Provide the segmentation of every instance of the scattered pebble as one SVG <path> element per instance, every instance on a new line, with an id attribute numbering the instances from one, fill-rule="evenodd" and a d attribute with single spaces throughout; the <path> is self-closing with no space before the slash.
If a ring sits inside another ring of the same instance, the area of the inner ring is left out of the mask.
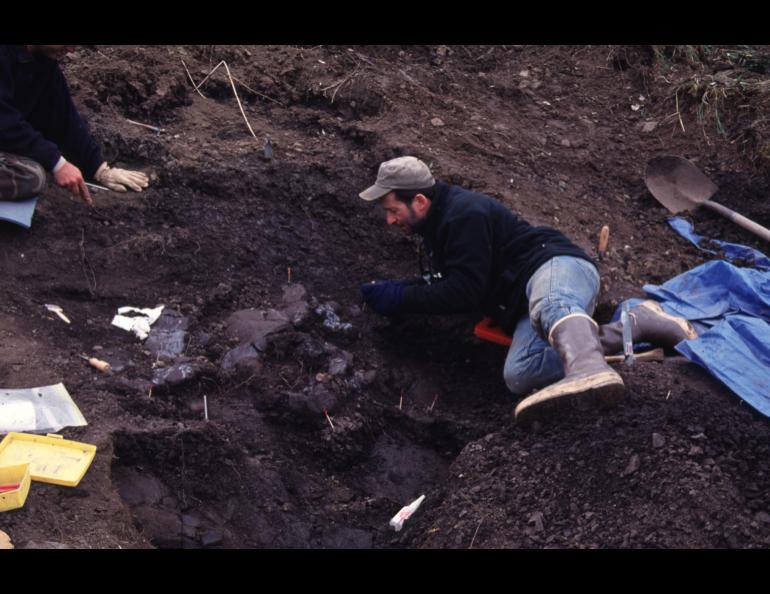
<path id="1" fill-rule="evenodd" d="M 544 529 L 544 515 L 541 511 L 536 511 L 529 516 L 528 523 L 531 526 L 533 526 L 535 532 L 542 532 Z"/>
<path id="2" fill-rule="evenodd" d="M 638 470 L 640 466 L 640 458 L 638 454 L 633 454 L 625 470 L 621 474 L 622 477 L 627 476 L 632 474 Z"/>
<path id="3" fill-rule="evenodd" d="M 347 371 L 348 365 L 347 360 L 343 357 L 333 357 L 329 362 L 328 371 L 329 375 L 334 376 L 343 375 Z"/>

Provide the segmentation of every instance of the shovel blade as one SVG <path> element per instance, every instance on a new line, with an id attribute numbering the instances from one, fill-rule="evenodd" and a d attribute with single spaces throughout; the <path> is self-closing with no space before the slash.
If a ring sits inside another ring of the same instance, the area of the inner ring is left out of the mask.
<path id="1" fill-rule="evenodd" d="M 663 156 L 650 160 L 647 166 L 644 181 L 651 194 L 673 214 L 694 209 L 700 204 L 710 199 L 718 189 L 716 185 L 689 161 L 683 158 L 674 156 Z"/>

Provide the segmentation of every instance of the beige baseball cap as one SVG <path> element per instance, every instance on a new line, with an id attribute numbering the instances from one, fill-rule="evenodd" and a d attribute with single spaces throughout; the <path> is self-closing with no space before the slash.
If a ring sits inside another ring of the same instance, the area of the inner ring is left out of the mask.
<path id="1" fill-rule="evenodd" d="M 435 184 L 435 180 L 426 164 L 422 161 L 412 156 L 404 156 L 384 162 L 380 165 L 376 181 L 373 185 L 359 194 L 360 198 L 367 201 L 371 201 L 381 198 L 392 190 L 413 190 L 429 188 Z"/>

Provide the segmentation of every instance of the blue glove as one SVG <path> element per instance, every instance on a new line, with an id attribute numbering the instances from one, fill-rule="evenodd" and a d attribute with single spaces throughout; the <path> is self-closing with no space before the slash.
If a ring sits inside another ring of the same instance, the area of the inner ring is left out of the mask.
<path id="1" fill-rule="evenodd" d="M 360 287 L 363 298 L 366 304 L 370 306 L 376 313 L 383 315 L 392 315 L 396 313 L 401 304 L 403 296 L 403 287 L 401 283 L 396 281 L 386 280 L 361 285 Z"/>

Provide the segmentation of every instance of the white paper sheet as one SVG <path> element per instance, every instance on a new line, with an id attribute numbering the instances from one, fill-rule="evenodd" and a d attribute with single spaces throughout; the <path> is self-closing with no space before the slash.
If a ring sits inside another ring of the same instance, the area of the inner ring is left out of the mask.
<path id="1" fill-rule="evenodd" d="M 23 389 L 10 389 L 0 388 L 0 435 L 11 431 L 40 433 L 57 432 L 65 427 L 86 426 L 87 422 L 62 383 L 55 385 Z"/>

